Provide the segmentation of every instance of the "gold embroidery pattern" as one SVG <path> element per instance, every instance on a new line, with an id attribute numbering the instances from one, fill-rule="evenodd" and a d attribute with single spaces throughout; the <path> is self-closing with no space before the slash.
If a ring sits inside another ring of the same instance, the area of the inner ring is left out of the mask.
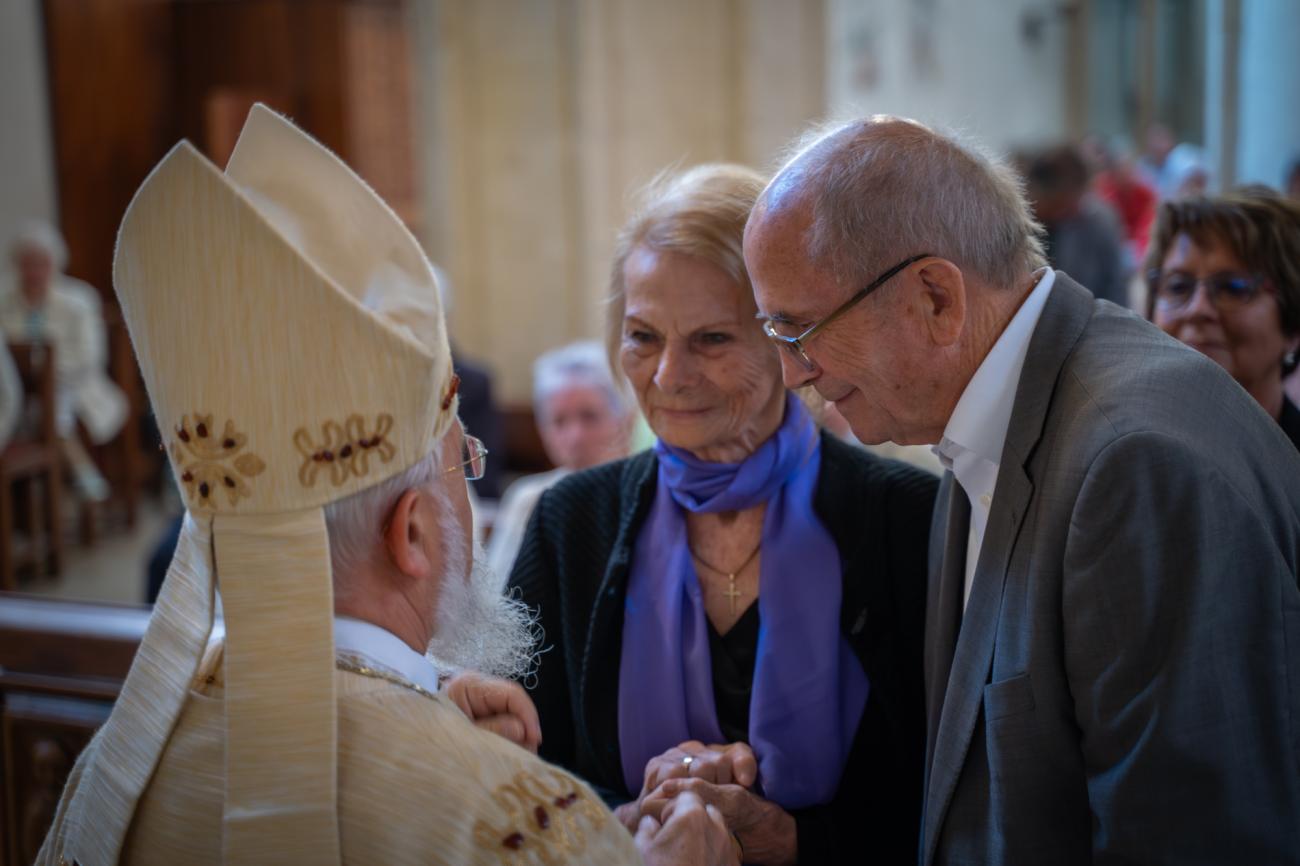
<path id="1" fill-rule="evenodd" d="M 518 773 L 511 782 L 498 786 L 491 797 L 508 818 L 507 823 L 497 824 L 481 819 L 475 823 L 475 841 L 484 849 L 497 851 L 501 862 L 515 866 L 556 866 L 573 862 L 574 856 L 586 849 L 587 829 L 596 827 L 606 817 L 604 812 L 575 780 L 554 769 L 549 769 L 540 775 L 524 772 Z"/>
<path id="2" fill-rule="evenodd" d="M 237 431 L 232 420 L 227 420 L 220 435 L 216 436 L 212 415 L 195 413 L 192 424 L 189 415 L 183 415 L 175 431 L 176 440 L 171 443 L 171 454 L 176 465 L 181 468 L 180 480 L 191 503 L 201 508 L 217 509 L 217 490 L 224 490 L 230 506 L 252 494 L 248 480 L 262 473 L 267 465 L 255 454 L 244 451 L 248 436 Z"/>
<path id="3" fill-rule="evenodd" d="M 351 654 L 339 653 L 336 657 L 336 667 L 341 670 L 356 674 L 361 676 L 384 681 L 400 686 L 430 699 L 436 700 L 434 693 L 388 670 L 370 666 L 358 657 Z"/>
<path id="4" fill-rule="evenodd" d="M 350 415 L 343 424 L 330 420 L 321 424 L 322 440 L 318 446 L 306 428 L 300 428 L 294 433 L 293 443 L 303 457 L 298 479 L 306 487 L 313 487 L 321 470 L 328 471 L 331 483 L 340 487 L 350 476 L 363 477 L 370 471 L 370 458 L 373 453 L 382 464 L 389 462 L 397 450 L 387 437 L 393 425 L 392 416 L 385 413 L 377 416 L 372 432 L 367 434 L 363 417 L 358 414 Z"/>

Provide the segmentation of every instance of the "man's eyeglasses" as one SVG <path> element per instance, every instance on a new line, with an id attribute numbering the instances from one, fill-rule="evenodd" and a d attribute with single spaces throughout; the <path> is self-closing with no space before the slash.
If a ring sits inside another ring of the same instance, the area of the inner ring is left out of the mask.
<path id="1" fill-rule="evenodd" d="M 445 469 L 448 474 L 464 469 L 466 481 L 475 481 L 481 479 L 485 473 L 488 450 L 482 441 L 476 437 L 465 434 L 462 440 L 462 462 Z"/>
<path id="2" fill-rule="evenodd" d="M 1176 271 L 1165 273 L 1155 269 L 1147 273 L 1148 284 L 1158 306 L 1167 310 L 1182 309 L 1190 304 L 1199 286 L 1204 286 L 1210 301 L 1218 309 L 1235 309 L 1246 305 L 1258 296 L 1265 282 L 1260 276 L 1235 273 L 1218 273 L 1199 279 L 1187 273 Z"/>
<path id="3" fill-rule="evenodd" d="M 929 253 L 910 257 L 887 270 L 820 321 L 814 324 L 797 336 L 784 336 L 776 330 L 777 323 L 771 319 L 765 320 L 763 324 L 764 333 L 774 342 L 784 349 L 808 371 L 815 370 L 815 365 L 806 354 L 806 346 L 811 339 L 905 268 L 921 259 L 929 257 Z"/>

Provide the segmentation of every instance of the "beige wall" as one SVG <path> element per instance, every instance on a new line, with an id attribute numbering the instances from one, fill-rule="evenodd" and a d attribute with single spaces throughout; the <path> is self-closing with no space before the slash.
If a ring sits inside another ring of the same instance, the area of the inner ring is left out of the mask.
<path id="1" fill-rule="evenodd" d="M 0 5 L 0 249 L 7 250 L 9 240 L 23 221 L 35 218 L 55 220 L 57 207 L 47 104 L 44 44 L 39 0 L 4 0 Z M 7 271 L 7 254 L 2 268 Z"/>
<path id="2" fill-rule="evenodd" d="M 997 149 L 1059 140 L 1067 133 L 1067 78 L 1070 26 L 1065 3 L 1019 0 L 828 0 L 827 80 L 829 105 L 836 115 L 899 114 L 970 134 Z"/>
<path id="3" fill-rule="evenodd" d="M 451 277 L 456 295 L 451 327 L 464 352 L 492 365 L 506 400 L 528 399 L 531 361 L 542 351 L 574 338 L 601 335 L 601 302 L 612 245 L 632 191 L 667 165 L 726 159 L 765 166 L 790 136 L 824 112 L 824 0 L 479 0 L 412 3 L 412 30 L 416 48 L 426 246 Z"/>

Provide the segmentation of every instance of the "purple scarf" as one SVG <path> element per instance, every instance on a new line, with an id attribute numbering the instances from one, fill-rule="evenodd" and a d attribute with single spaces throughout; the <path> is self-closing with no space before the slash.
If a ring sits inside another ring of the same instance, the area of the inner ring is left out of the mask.
<path id="1" fill-rule="evenodd" d="M 829 802 L 835 794 L 868 694 L 868 679 L 840 632 L 842 566 L 835 542 L 812 510 L 820 461 L 820 437 L 802 403 L 790 394 L 781 428 L 739 464 L 710 463 L 660 442 L 655 449 L 659 460 L 657 492 L 652 509 L 636 540 L 627 592 L 619 682 L 619 736 L 625 781 L 632 793 L 641 790 L 646 762 L 687 739 L 722 742 L 714 700 L 707 620 L 697 574 L 688 548 L 684 510 L 696 513 L 744 510 L 767 502 L 761 540 L 758 649 L 750 704 L 749 743 L 759 761 L 759 791 L 788 810 Z"/>

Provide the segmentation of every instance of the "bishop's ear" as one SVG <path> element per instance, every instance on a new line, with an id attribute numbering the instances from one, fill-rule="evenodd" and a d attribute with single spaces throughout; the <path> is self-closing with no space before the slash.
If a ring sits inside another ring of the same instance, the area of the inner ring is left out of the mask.
<path id="1" fill-rule="evenodd" d="M 922 261 L 915 274 L 922 284 L 921 300 L 923 320 L 936 346 L 946 347 L 953 345 L 960 337 L 966 323 L 967 303 L 967 286 L 961 270 L 952 262 L 936 257 Z"/>
<path id="2" fill-rule="evenodd" d="M 384 539 L 390 560 L 396 569 L 404 575 L 417 580 L 427 579 L 432 573 L 434 565 L 429 556 L 431 533 L 435 532 L 436 521 L 432 520 L 427 495 L 416 489 L 407 489 L 398 500 L 394 507 L 384 532 Z"/>

